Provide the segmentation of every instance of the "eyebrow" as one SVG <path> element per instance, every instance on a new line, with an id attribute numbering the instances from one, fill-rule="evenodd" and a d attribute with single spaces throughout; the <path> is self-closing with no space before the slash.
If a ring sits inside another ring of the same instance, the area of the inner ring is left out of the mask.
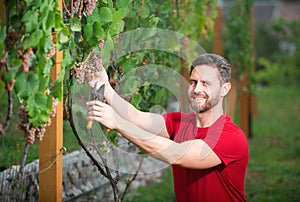
<path id="1" fill-rule="evenodd" d="M 208 80 L 200 80 L 201 83 L 206 83 L 210 85 L 213 83 L 214 82 L 212 82 Z M 190 77 L 189 82 L 194 82 L 198 83 L 198 80 L 196 79 L 191 78 Z"/>

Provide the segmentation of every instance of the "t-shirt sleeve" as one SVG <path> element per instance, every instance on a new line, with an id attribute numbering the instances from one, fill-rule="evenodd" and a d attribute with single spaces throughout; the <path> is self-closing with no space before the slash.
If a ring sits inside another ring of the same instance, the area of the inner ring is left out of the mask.
<path id="1" fill-rule="evenodd" d="M 227 165 L 232 162 L 238 160 L 244 156 L 248 150 L 248 145 L 246 137 L 242 130 L 236 125 L 227 117 L 218 122 L 214 127 L 209 130 L 204 140 L 216 154 L 221 160 L 225 165 Z"/>
<path id="2" fill-rule="evenodd" d="M 165 118 L 165 123 L 167 130 L 168 133 L 170 138 L 174 137 L 173 136 L 174 127 L 173 126 L 172 113 L 166 113 L 168 114 L 163 114 L 164 120 Z"/>
<path id="3" fill-rule="evenodd" d="M 245 154 L 248 149 L 248 146 L 246 138 L 243 132 L 239 128 L 235 128 L 230 130 L 226 129 L 225 129 L 220 138 L 218 142 L 213 149 L 213 150 L 225 165 L 227 165 L 234 161 L 236 161 L 242 158 Z"/>

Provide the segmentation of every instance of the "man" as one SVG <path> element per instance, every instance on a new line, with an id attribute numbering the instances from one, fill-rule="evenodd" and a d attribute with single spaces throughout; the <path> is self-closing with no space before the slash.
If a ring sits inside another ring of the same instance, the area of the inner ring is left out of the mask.
<path id="1" fill-rule="evenodd" d="M 230 79 L 230 66 L 226 60 L 222 57 L 214 54 L 203 54 L 193 61 L 191 67 L 188 93 L 190 104 L 194 112 L 189 114 L 178 112 L 169 113 L 162 115 L 144 112 L 139 111 L 119 96 L 106 81 L 105 97 L 108 104 L 102 103 L 98 101 L 91 101 L 87 103 L 89 109 L 87 119 L 100 122 L 107 127 L 113 129 L 117 130 L 128 140 L 155 158 L 171 164 L 173 172 L 175 194 L 177 202 L 186 201 L 246 201 L 244 189 L 244 180 L 249 156 L 247 140 L 241 129 L 233 123 L 229 117 L 224 113 L 223 106 L 223 100 L 231 88 Z"/>

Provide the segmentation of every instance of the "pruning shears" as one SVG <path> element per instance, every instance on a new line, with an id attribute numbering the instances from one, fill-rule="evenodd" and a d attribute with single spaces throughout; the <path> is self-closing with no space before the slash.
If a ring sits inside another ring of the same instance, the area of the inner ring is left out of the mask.
<path id="1" fill-rule="evenodd" d="M 91 100 L 97 100 L 103 102 L 105 102 L 104 92 L 105 88 L 105 84 L 103 84 L 98 88 L 100 89 L 97 89 L 98 83 L 97 81 L 96 81 L 93 88 L 92 87 L 91 96 Z M 87 125 L 87 129 L 91 129 L 93 121 L 91 121 L 89 120 Z M 111 130 L 108 128 L 106 128 L 106 131 L 108 132 Z"/>

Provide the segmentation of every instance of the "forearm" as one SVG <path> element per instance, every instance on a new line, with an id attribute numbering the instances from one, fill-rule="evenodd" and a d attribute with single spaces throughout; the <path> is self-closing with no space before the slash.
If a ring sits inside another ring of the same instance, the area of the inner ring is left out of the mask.
<path id="1" fill-rule="evenodd" d="M 116 130 L 117 130 L 128 140 L 144 151 L 148 154 L 159 160 L 163 161 L 172 165 L 179 154 L 175 152 L 179 150 L 177 150 L 169 149 L 176 147 L 178 144 L 167 138 L 161 137 L 144 130 L 137 126 L 120 117 L 118 117 L 116 122 L 117 126 Z"/>
<path id="2" fill-rule="evenodd" d="M 107 88 L 105 92 L 105 96 L 108 104 L 124 119 L 145 130 L 151 133 L 169 138 L 169 136 L 165 127 L 165 124 L 164 119 L 161 115 L 152 113 L 144 112 L 138 110 L 131 104 L 124 99 L 116 93 L 114 89 L 109 85 L 107 85 Z"/>
<path id="3" fill-rule="evenodd" d="M 177 143 L 167 138 L 155 135 L 143 130 L 121 118 L 118 118 L 116 129 L 127 139 L 131 142 L 150 155 L 157 159 L 165 162 L 172 165 L 176 165 L 189 168 L 196 169 L 204 169 L 212 167 L 217 165 L 221 163 L 221 161 L 218 157 L 212 150 L 204 141 L 199 139 L 195 140 L 192 140 L 180 143 Z"/>

